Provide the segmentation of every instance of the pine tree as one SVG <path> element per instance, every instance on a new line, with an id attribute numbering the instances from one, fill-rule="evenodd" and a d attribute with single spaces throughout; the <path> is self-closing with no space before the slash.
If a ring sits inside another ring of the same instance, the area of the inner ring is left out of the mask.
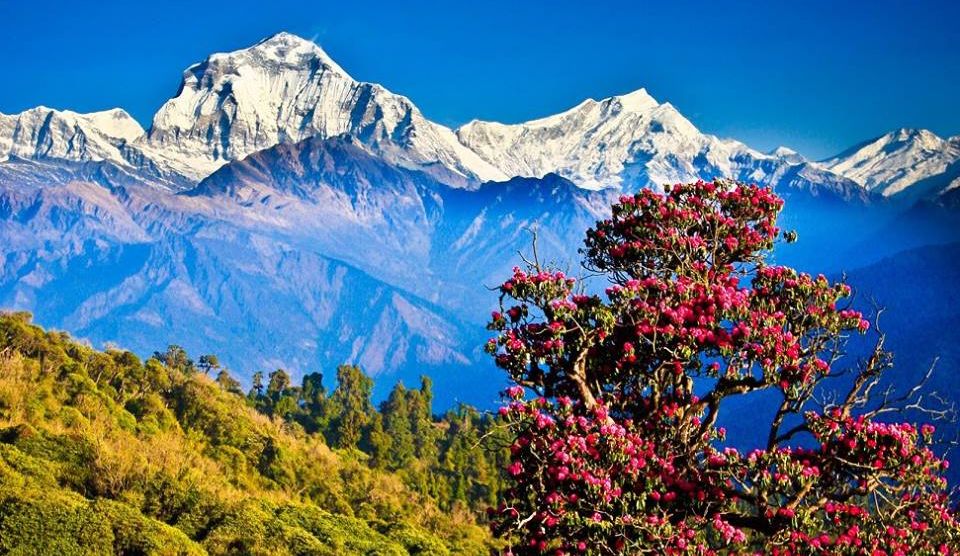
<path id="1" fill-rule="evenodd" d="M 358 448 L 370 424 L 371 416 L 375 412 L 371 400 L 373 382 L 371 378 L 364 374 L 360 368 L 350 365 L 343 365 L 337 368 L 337 386 L 331 397 L 331 412 L 334 417 L 331 424 L 329 443 L 337 448 Z"/>
<path id="2" fill-rule="evenodd" d="M 260 371 L 256 371 L 252 376 L 252 384 L 251 389 L 248 394 L 248 398 L 257 405 L 259 399 L 263 394 L 263 373 Z"/>
<path id="3" fill-rule="evenodd" d="M 418 459 L 427 462 L 433 462 L 437 456 L 437 446 L 439 435 L 437 428 L 434 424 L 432 409 L 432 382 L 428 376 L 421 376 L 421 386 L 419 390 L 412 390 L 408 393 L 409 399 L 409 404 L 410 423 L 414 441 L 415 454 Z"/>
<path id="4" fill-rule="evenodd" d="M 371 417 L 367 435 L 368 441 L 368 453 L 371 458 L 369 463 L 371 467 L 382 469 L 387 468 L 390 464 L 390 460 L 392 445 L 391 439 L 384 430 L 383 423 L 383 418 L 380 413 L 374 412 Z"/>
<path id="5" fill-rule="evenodd" d="M 330 418 L 330 403 L 323 382 L 323 375 L 319 372 L 305 374 L 302 380 L 300 392 L 300 399 L 303 412 L 300 419 L 301 425 L 309 432 L 313 433 L 326 431 L 329 426 Z"/>
<path id="6" fill-rule="evenodd" d="M 399 469 L 407 467 L 415 455 L 414 438 L 411 428 L 411 416 L 408 404 L 408 392 L 402 383 L 398 382 L 387 399 L 381 406 L 384 431 L 390 443 L 390 448 L 387 455 L 387 467 L 391 469 Z"/>

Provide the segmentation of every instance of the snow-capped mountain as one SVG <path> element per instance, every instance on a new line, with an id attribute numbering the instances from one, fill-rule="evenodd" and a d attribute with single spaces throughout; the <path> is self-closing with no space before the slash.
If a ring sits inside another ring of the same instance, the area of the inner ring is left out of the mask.
<path id="1" fill-rule="evenodd" d="M 13 115 L 0 114 L 0 162 L 16 158 L 36 160 L 64 160 L 81 162 L 92 161 L 107 161 L 120 165 L 129 165 L 124 157 L 123 150 L 126 145 L 144 136 L 144 130 L 129 114 L 119 109 L 83 114 L 65 110 L 57 110 L 41 106 Z"/>
<path id="2" fill-rule="evenodd" d="M 396 164 L 412 167 L 438 166 L 437 171 L 446 170 L 461 180 L 482 181 L 506 178 L 503 174 L 460 143 L 450 129 L 427 120 L 409 99 L 391 92 L 379 85 L 356 81 L 314 43 L 287 33 L 278 33 L 251 47 L 228 53 L 215 54 L 185 70 L 178 94 L 160 108 L 153 120 L 147 143 L 151 153 L 182 174 L 199 180 L 227 162 L 281 143 L 294 143 L 310 137 L 328 138 L 347 133 L 356 137 Z"/>
<path id="3" fill-rule="evenodd" d="M 586 188 L 620 187 L 628 190 L 640 187 L 660 187 L 665 184 L 717 177 L 728 177 L 772 185 L 780 184 L 784 176 L 792 176 L 792 186 L 833 190 L 845 199 L 859 196 L 851 182 L 828 172 L 788 149 L 781 148 L 769 154 L 761 153 L 740 142 L 702 133 L 669 102 L 659 103 L 643 88 L 631 93 L 598 101 L 589 99 L 562 113 L 527 122 L 509 125 L 492 122 L 473 121 L 457 129 L 457 135 L 462 142 L 508 175 L 540 177 L 548 173 L 556 173 Z"/>
<path id="4" fill-rule="evenodd" d="M 770 151 L 768 154 L 779 159 L 783 159 L 792 164 L 800 164 L 806 161 L 806 159 L 796 151 L 784 146 L 780 146 Z"/>
<path id="5" fill-rule="evenodd" d="M 857 145 L 830 159 L 823 161 L 824 165 L 832 171 L 852 179 L 867 189 L 888 197 L 903 193 L 913 197 L 926 196 L 935 196 L 960 185 L 960 136 L 944 139 L 927 130 L 919 129 L 899 129 L 872 140 Z"/>
<path id="6" fill-rule="evenodd" d="M 473 121 L 456 130 L 459 139 L 505 173 L 513 176 L 540 177 L 553 171 L 585 187 L 596 188 L 617 184 L 627 165 L 644 147 L 636 141 L 640 136 L 648 139 L 648 151 L 658 146 L 666 147 L 658 139 L 671 141 L 671 147 L 687 150 L 698 133 L 692 125 L 669 105 L 660 106 L 643 88 L 630 94 L 597 101 L 589 99 L 562 113 L 523 123 L 510 125 L 493 122 Z M 669 126 L 671 130 L 661 137 L 653 134 L 665 131 L 664 126 Z"/>
<path id="7" fill-rule="evenodd" d="M 288 33 L 278 33 L 248 48 L 213 55 L 185 70 L 177 94 L 160 107 L 147 132 L 122 109 L 87 114 L 38 108 L 10 116 L 0 114 L 0 161 L 21 159 L 78 162 L 106 162 L 134 173 L 164 189 L 188 189 L 227 163 L 280 144 L 293 144 L 312 137 L 322 139 L 349 134 L 377 156 L 397 166 L 423 170 L 449 185 L 475 187 L 482 182 L 557 174 L 586 189 L 656 187 L 669 183 L 722 176 L 822 194 L 830 193 L 845 199 L 860 198 L 869 191 L 891 195 L 922 179 L 947 172 L 958 156 L 960 140 L 943 140 L 927 132 L 895 132 L 819 165 L 784 147 L 765 154 L 737 141 L 702 133 L 669 102 L 660 103 L 643 89 L 597 101 L 589 99 L 565 112 L 520 124 L 473 121 L 454 131 L 427 119 L 410 100 L 379 85 L 355 80 L 315 43 Z M 949 183 L 921 188 L 941 191 L 951 187 Z"/>

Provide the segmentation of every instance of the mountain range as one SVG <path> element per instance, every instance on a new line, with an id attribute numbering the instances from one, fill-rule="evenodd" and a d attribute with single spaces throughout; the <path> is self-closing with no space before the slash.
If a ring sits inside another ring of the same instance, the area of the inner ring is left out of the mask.
<path id="1" fill-rule="evenodd" d="M 503 382 L 479 349 L 485 338 L 483 320 L 498 300 L 486 287 L 498 282 L 529 248 L 535 231 L 539 256 L 576 271 L 582 235 L 621 193 L 686 181 L 724 177 L 772 186 L 788 200 L 783 222 L 800 231 L 801 241 L 776 252 L 778 260 L 837 275 L 850 270 L 872 285 L 890 256 L 959 242 L 960 137 L 943 139 L 926 130 L 896 130 L 822 161 L 812 161 L 785 147 L 764 153 L 737 141 L 702 133 L 670 103 L 657 101 L 645 90 L 582 103 L 562 113 L 519 124 L 473 121 L 454 130 L 429 120 L 412 101 L 377 84 L 356 81 L 315 43 L 281 32 L 243 50 L 214 54 L 185 70 L 175 95 L 160 107 L 147 130 L 121 109 L 85 114 L 40 107 L 0 118 L 0 307 L 31 310 L 40 324 L 63 328 L 98 345 L 111 341 L 145 354 L 175 342 L 195 353 L 213 353 L 241 376 L 282 366 L 298 374 L 356 362 L 376 377 L 381 394 L 398 378 L 412 384 L 420 373 L 433 375 L 440 408 L 459 400 L 489 407 Z M 904 280 L 864 295 L 893 301 L 911 286 Z M 928 352 L 911 350 L 920 359 L 947 344 L 938 341 Z M 910 343 L 910 331 L 901 331 L 898 341 Z"/>

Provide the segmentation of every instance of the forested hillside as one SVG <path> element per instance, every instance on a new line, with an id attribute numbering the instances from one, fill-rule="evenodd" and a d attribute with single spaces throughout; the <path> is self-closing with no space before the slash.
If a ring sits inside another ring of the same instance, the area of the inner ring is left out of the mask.
<path id="1" fill-rule="evenodd" d="M 246 395 L 212 355 L 192 360 L 176 345 L 144 361 L 124 349 L 98 351 L 70 339 L 65 333 L 45 331 L 31 323 L 28 313 L 0 314 L 0 553 L 33 554 L 408 554 L 484 553 L 490 549 L 490 538 L 476 518 L 500 488 L 494 422 L 465 406 L 441 419 L 432 418 L 430 382 L 409 390 L 398 384 L 379 412 L 370 402 L 371 380 L 355 367 L 340 367 L 338 388 L 327 394 L 320 374 L 306 375 L 301 386 L 291 386 L 287 372 L 278 369 Z"/>

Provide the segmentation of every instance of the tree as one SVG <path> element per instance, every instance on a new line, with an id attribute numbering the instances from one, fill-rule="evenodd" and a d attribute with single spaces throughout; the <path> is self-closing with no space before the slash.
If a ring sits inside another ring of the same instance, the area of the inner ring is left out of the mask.
<path id="1" fill-rule="evenodd" d="M 283 369 L 277 369 L 268 375 L 268 382 L 265 395 L 257 398 L 257 407 L 268 415 L 280 417 L 285 419 L 299 412 L 299 401 L 300 393 L 299 388 L 291 388 L 292 381 L 289 374 Z"/>
<path id="2" fill-rule="evenodd" d="M 389 442 L 389 447 L 383 461 L 388 469 L 399 469 L 407 467 L 415 456 L 415 444 L 411 424 L 411 416 L 408 392 L 402 382 L 398 382 L 382 405 L 380 411 L 383 421 L 383 430 Z"/>
<path id="3" fill-rule="evenodd" d="M 157 360 L 152 358 L 147 360 L 143 367 L 143 375 L 141 379 L 145 390 L 157 392 L 165 393 L 172 387 L 172 382 L 170 372 Z"/>
<path id="4" fill-rule="evenodd" d="M 185 349 L 178 345 L 170 344 L 165 352 L 155 352 L 153 358 L 158 360 L 169 368 L 184 374 L 192 374 L 196 369 L 194 363 L 189 357 Z"/>
<path id="5" fill-rule="evenodd" d="M 326 431 L 329 425 L 330 415 L 329 402 L 323 382 L 323 376 L 321 372 L 306 373 L 302 378 L 300 393 L 303 412 L 300 416 L 301 423 L 309 433 Z"/>
<path id="6" fill-rule="evenodd" d="M 444 418 L 446 429 L 444 437 L 439 440 L 440 446 L 439 462 L 432 475 L 439 475 L 446 481 L 435 495 L 445 506 L 450 507 L 458 504 L 474 508 L 479 511 L 495 501 L 495 496 L 500 492 L 500 478 L 499 467 L 504 446 L 510 443 L 501 433 L 505 430 L 488 414 L 483 416 L 474 408 L 461 404 L 457 409 L 448 411 Z"/>
<path id="7" fill-rule="evenodd" d="M 426 376 L 421 376 L 421 385 L 419 390 L 412 390 L 408 391 L 409 400 L 408 405 L 410 414 L 411 428 L 414 440 L 416 457 L 422 460 L 429 461 L 435 460 L 437 456 L 437 444 L 439 440 L 439 433 L 435 425 L 432 407 L 433 396 L 431 379 Z"/>
<path id="8" fill-rule="evenodd" d="M 376 412 L 371 401 L 373 382 L 360 368 L 352 365 L 341 365 L 337 370 L 337 386 L 330 399 L 331 411 L 333 417 L 329 440 L 330 444 L 339 448 L 357 448 L 367 431 L 371 421 L 371 415 Z"/>
<path id="9" fill-rule="evenodd" d="M 942 472 L 947 465 L 930 451 L 932 427 L 881 421 L 868 396 L 889 364 L 881 335 L 871 359 L 853 369 L 840 358 L 848 334 L 868 332 L 869 323 L 847 305 L 851 288 L 766 261 L 780 232 L 775 223 L 783 202 L 768 189 L 727 182 L 699 183 L 669 187 L 664 194 L 646 190 L 620 198 L 611 215 L 586 233 L 584 266 L 613 282 L 602 296 L 575 290 L 576 281 L 532 262 L 526 270 L 518 268 L 500 288 L 501 310 L 493 313 L 490 328 L 499 334 L 486 347 L 514 383 L 500 412 L 512 432 L 509 488 L 492 517 L 494 531 L 515 543 L 514 553 L 628 553 L 917 554 L 952 553 L 960 547 L 960 527 L 948 504 Z M 728 445 L 716 419 L 732 397 L 752 395 L 778 399 L 772 419 L 763 425 L 768 442 L 745 454 Z M 847 370 L 854 377 L 846 390 L 822 408 L 814 401 L 830 379 Z"/>
<path id="10" fill-rule="evenodd" d="M 392 444 L 391 438 L 387 435 L 383 425 L 383 417 L 379 412 L 375 412 L 371 415 L 367 429 L 368 445 L 370 458 L 368 462 L 371 467 L 379 469 L 386 469 L 390 464 Z"/>
<path id="11" fill-rule="evenodd" d="M 242 387 L 239 381 L 232 377 L 226 369 L 221 369 L 216 378 L 216 382 L 226 391 L 239 395 L 243 395 Z"/>
<path id="12" fill-rule="evenodd" d="M 266 394 L 271 400 L 276 401 L 287 391 L 291 384 L 291 380 L 289 375 L 284 369 L 278 369 L 268 374 L 268 382 Z"/>
<path id="13" fill-rule="evenodd" d="M 263 394 L 264 385 L 263 384 L 263 372 L 258 371 L 253 373 L 251 380 L 252 384 L 251 389 L 248 394 L 249 399 L 256 403 Z"/>
<path id="14" fill-rule="evenodd" d="M 318 372 L 304 374 L 301 385 L 301 391 L 305 409 L 312 414 L 319 414 L 325 411 L 326 399 L 326 390 L 323 384 L 323 374 Z"/>
<path id="15" fill-rule="evenodd" d="M 211 370 L 220 369 L 220 364 L 217 356 L 212 354 L 207 354 L 200 357 L 196 366 L 205 374 L 209 374 Z"/>

